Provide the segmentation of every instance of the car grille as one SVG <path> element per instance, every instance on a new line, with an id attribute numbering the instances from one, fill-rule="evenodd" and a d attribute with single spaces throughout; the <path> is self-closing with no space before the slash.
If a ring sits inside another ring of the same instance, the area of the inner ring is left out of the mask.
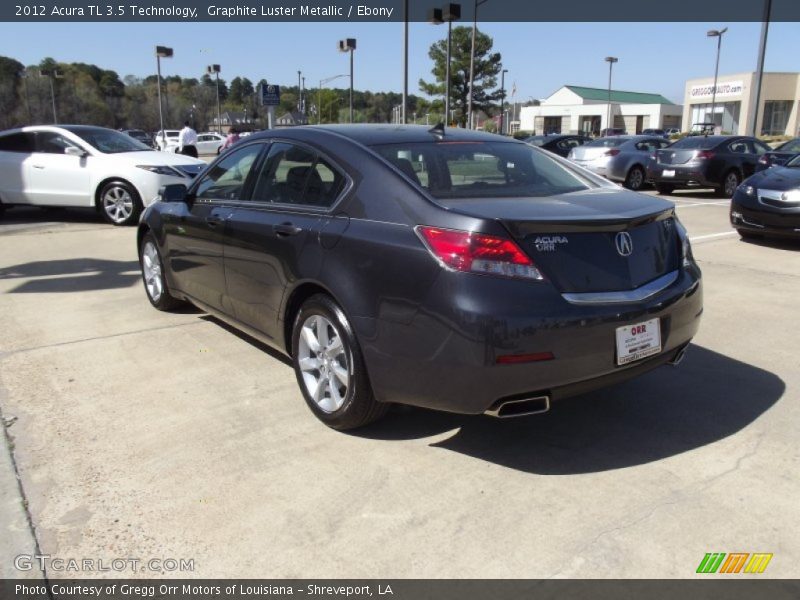
<path id="1" fill-rule="evenodd" d="M 762 189 L 758 191 L 758 199 L 762 204 L 780 208 L 800 208 L 800 203 L 796 201 L 788 201 L 783 199 L 786 192 L 779 190 L 774 190 Z"/>

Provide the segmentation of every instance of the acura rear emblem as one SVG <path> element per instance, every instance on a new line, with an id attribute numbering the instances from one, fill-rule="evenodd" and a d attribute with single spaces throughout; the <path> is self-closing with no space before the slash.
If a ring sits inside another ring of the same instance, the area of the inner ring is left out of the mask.
<path id="1" fill-rule="evenodd" d="M 633 245 L 631 237 L 628 232 L 618 232 L 615 238 L 615 243 L 617 251 L 620 256 L 626 257 L 631 255 L 633 249 Z"/>

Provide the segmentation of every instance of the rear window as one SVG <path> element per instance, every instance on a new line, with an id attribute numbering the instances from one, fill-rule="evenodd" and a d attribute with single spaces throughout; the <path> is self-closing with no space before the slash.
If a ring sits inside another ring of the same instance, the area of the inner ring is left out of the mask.
<path id="1" fill-rule="evenodd" d="M 609 138 L 602 138 L 593 141 L 585 145 L 587 147 L 616 147 L 620 146 L 627 141 L 627 138 L 611 137 Z"/>
<path id="2" fill-rule="evenodd" d="M 538 147 L 544 145 L 548 141 L 548 137 L 530 137 L 525 140 L 526 143 L 533 145 Z"/>
<path id="3" fill-rule="evenodd" d="M 431 142 L 423 143 L 394 144 L 373 146 L 374 150 L 394 165 L 411 180 L 425 188 L 436 198 L 473 198 L 551 196 L 596 187 L 570 167 L 525 144 L 502 142 Z"/>
<path id="4" fill-rule="evenodd" d="M 708 149 L 716 146 L 719 142 L 717 139 L 705 137 L 706 136 L 690 136 L 677 141 L 670 147 L 673 149 Z"/>

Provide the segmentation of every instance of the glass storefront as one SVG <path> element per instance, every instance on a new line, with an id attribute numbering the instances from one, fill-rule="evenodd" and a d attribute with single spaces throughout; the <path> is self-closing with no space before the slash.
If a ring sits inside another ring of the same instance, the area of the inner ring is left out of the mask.
<path id="1" fill-rule="evenodd" d="M 761 128 L 761 135 L 785 135 L 793 101 L 789 100 L 784 101 L 766 101 L 764 104 L 764 110 Z"/>
<path id="2" fill-rule="evenodd" d="M 692 105 L 692 114 L 690 126 L 696 123 L 714 123 L 721 128 L 722 133 L 727 134 L 739 134 L 739 115 L 741 102 L 737 101 L 735 102 L 715 103 L 713 117 L 711 112 L 712 104 L 698 104 Z"/>

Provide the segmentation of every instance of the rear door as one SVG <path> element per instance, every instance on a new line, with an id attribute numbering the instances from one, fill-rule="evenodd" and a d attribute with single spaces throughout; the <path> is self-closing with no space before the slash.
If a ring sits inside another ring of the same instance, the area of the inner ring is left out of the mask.
<path id="1" fill-rule="evenodd" d="M 301 279 L 316 278 L 322 266 L 324 250 L 319 241 L 320 231 L 334 218 L 330 213 L 346 186 L 347 180 L 342 170 L 310 148 L 287 142 L 274 142 L 254 178 L 250 200 L 236 207 L 228 222 L 228 235 L 225 250 L 225 272 L 229 292 L 237 319 L 271 337 L 280 336 L 279 313 L 286 290 Z M 346 217 L 340 217 L 345 221 L 336 224 L 346 228 Z"/>
<path id="2" fill-rule="evenodd" d="M 94 205 L 94 191 L 92 187 L 91 166 L 98 158 L 90 155 L 84 148 L 57 132 L 41 131 L 36 133 L 36 144 L 35 151 L 26 161 L 29 182 L 27 192 L 32 204 L 51 206 L 78 206 L 89 207 Z M 76 147 L 87 154 L 82 157 L 66 155 L 65 148 Z"/>
<path id="3" fill-rule="evenodd" d="M 0 137 L 0 201 L 6 204 L 29 204 L 30 200 L 27 194 L 28 178 L 25 161 L 32 155 L 35 145 L 35 137 L 33 133 L 25 133 L 21 132 Z"/>

